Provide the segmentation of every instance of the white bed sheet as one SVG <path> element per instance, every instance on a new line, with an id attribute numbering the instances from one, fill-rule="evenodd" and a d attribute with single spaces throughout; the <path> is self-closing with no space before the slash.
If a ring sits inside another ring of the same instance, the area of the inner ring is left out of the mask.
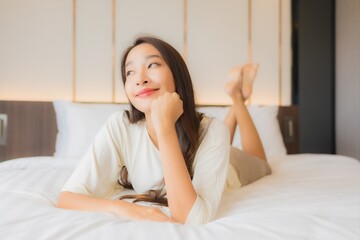
<path id="1" fill-rule="evenodd" d="M 287 155 L 284 159 L 271 162 L 273 174 L 243 188 L 225 192 L 221 204 L 216 220 L 205 225 L 199 226 L 188 226 L 179 224 L 142 221 L 144 222 L 121 219 L 106 213 L 86 212 L 58 209 L 54 207 L 61 188 L 75 166 L 76 160 L 72 159 L 59 159 L 52 157 L 39 157 L 11 160 L 0 164 L 0 239 L 7 239 L 118 239 L 207 239 L 257 239 L 324 239 L 345 240 L 360 239 L 360 164 L 358 160 L 342 156 L 318 154 Z"/>

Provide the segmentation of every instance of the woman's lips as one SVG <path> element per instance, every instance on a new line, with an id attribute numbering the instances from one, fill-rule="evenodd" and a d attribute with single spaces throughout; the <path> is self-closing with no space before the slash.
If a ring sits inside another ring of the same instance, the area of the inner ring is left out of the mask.
<path id="1" fill-rule="evenodd" d="M 150 95 L 159 89 L 150 89 L 146 88 L 148 89 L 143 89 L 138 92 L 137 91 L 136 97 L 144 97 Z"/>

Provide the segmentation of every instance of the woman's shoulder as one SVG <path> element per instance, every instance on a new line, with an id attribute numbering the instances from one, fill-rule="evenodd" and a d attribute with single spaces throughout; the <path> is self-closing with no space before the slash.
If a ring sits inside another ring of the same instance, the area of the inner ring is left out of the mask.
<path id="1" fill-rule="evenodd" d="M 142 130 L 144 127 L 144 120 L 139 120 L 139 121 L 135 123 L 131 123 L 129 117 L 129 113 L 127 110 L 124 110 L 113 113 L 108 119 L 107 124 L 109 128 L 114 129 L 118 129 L 122 131 L 124 131 L 125 130 L 130 132 Z"/>
<path id="2" fill-rule="evenodd" d="M 119 122 L 117 123 L 123 122 L 127 120 L 128 122 L 127 113 L 126 115 L 126 110 L 120 110 L 122 111 L 118 111 L 111 114 L 108 119 L 108 122 L 113 123 Z"/>
<path id="3" fill-rule="evenodd" d="M 118 111 L 111 114 L 107 120 L 107 126 L 111 128 L 126 127 L 130 125 L 129 118 L 128 120 L 128 115 L 126 110 L 120 110 L 122 111 Z"/>

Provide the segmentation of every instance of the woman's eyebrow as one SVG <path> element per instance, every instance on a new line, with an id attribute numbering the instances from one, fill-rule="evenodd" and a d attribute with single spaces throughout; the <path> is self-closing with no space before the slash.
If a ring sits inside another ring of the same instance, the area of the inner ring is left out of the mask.
<path id="1" fill-rule="evenodd" d="M 154 54 L 153 55 L 149 55 L 144 58 L 147 60 L 153 58 L 157 58 L 162 59 L 162 57 L 160 55 Z M 125 66 L 126 67 L 131 64 L 132 64 L 132 61 L 130 61 L 126 63 Z"/>
<path id="2" fill-rule="evenodd" d="M 159 55 L 155 54 L 151 55 L 149 55 L 145 58 L 147 59 L 154 58 L 158 58 L 162 59 L 163 58 Z"/>

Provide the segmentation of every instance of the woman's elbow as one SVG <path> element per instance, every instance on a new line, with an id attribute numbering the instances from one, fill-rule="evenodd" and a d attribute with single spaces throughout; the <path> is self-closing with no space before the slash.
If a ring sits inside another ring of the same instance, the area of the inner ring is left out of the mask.
<path id="1" fill-rule="evenodd" d="M 67 208 L 67 204 L 70 194 L 73 194 L 69 192 L 61 192 L 60 194 L 57 202 L 56 205 L 57 208 Z"/>

